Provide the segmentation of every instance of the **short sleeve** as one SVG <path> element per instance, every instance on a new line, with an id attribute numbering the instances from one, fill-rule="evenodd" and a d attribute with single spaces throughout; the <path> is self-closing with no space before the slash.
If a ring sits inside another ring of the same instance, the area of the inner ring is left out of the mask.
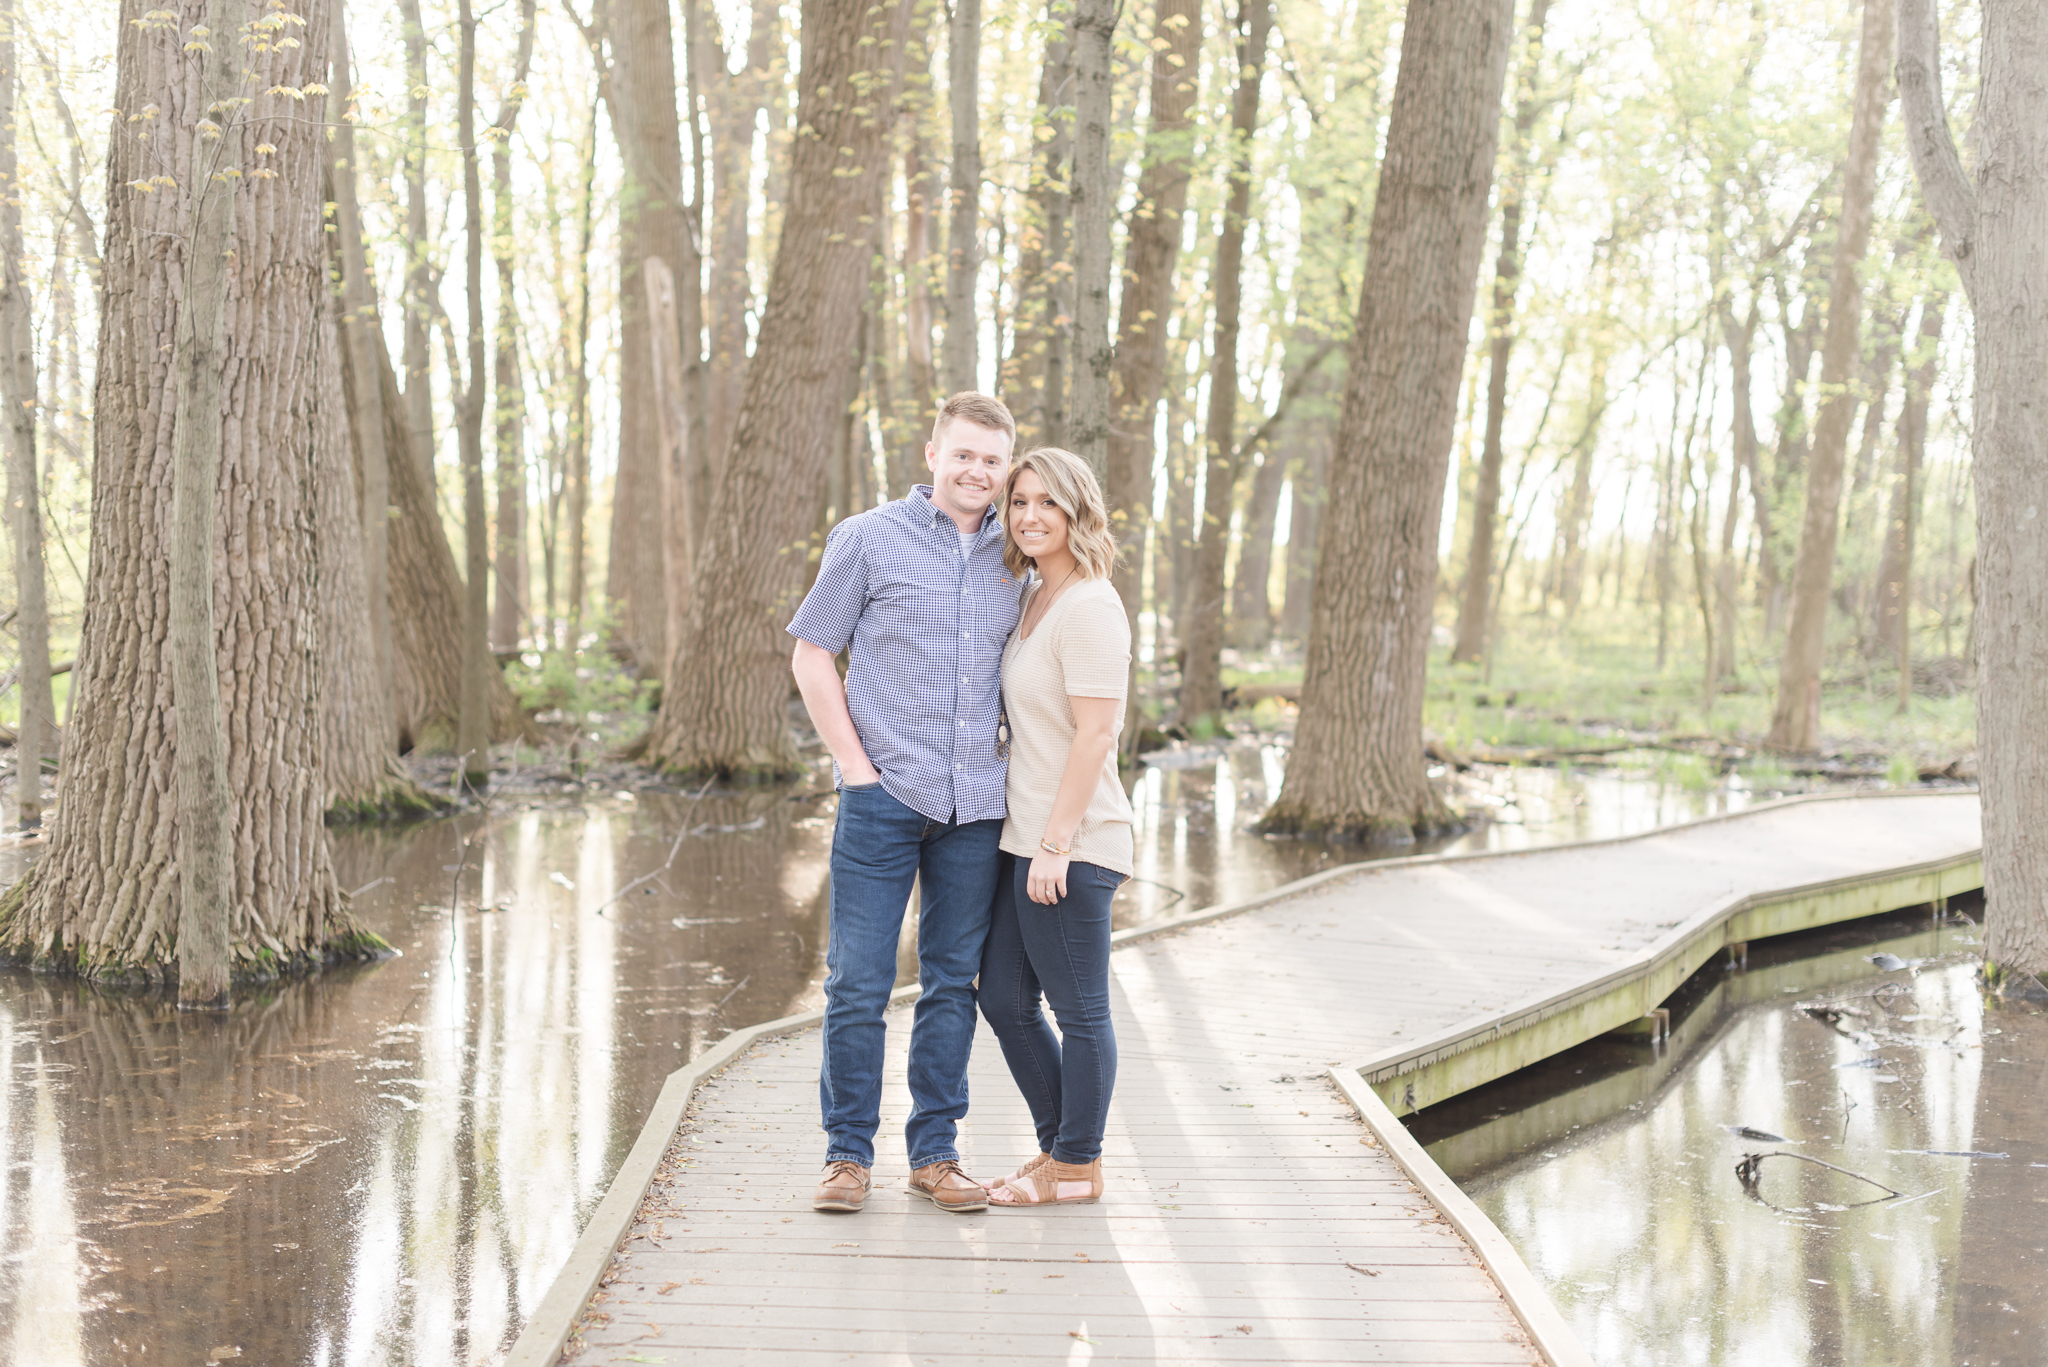
<path id="1" fill-rule="evenodd" d="M 1123 699 L 1127 692 L 1131 641 L 1130 627 L 1119 599 L 1112 593 L 1095 591 L 1074 602 L 1061 618 L 1056 645 L 1065 693 L 1071 697 L 1112 698 Z"/>
<path id="2" fill-rule="evenodd" d="M 869 578 L 865 541 L 858 518 L 844 520 L 830 532 L 815 581 L 787 628 L 789 634 L 835 654 L 847 648 L 868 598 Z"/>

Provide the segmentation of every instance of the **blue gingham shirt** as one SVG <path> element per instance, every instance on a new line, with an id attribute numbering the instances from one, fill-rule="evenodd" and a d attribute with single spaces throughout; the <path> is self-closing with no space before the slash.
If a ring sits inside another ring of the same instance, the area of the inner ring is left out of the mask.
<path id="1" fill-rule="evenodd" d="M 1002 651 L 1019 618 L 1021 587 L 1002 564 L 1003 531 L 992 505 L 963 557 L 960 529 L 931 499 L 931 487 L 918 484 L 906 498 L 847 518 L 831 530 L 815 583 L 787 628 L 792 635 L 834 653 L 851 646 L 845 692 L 853 724 L 886 792 L 934 822 L 1000 819 L 1006 816 L 1006 761 L 996 755 Z"/>

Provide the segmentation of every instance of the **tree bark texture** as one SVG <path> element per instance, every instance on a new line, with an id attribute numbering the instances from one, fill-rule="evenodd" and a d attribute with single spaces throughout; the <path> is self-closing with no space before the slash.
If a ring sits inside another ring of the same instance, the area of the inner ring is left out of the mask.
<path id="1" fill-rule="evenodd" d="M 1300 718 L 1282 793 L 1261 822 L 1266 831 L 1406 843 L 1416 830 L 1442 825 L 1449 816 L 1427 782 L 1421 750 L 1421 723 L 1442 501 L 1498 141 L 1501 103 L 1513 24 L 1511 0 L 1410 0 L 1376 198 L 1320 543 Z"/>
<path id="2" fill-rule="evenodd" d="M 392 702 L 400 752 L 450 753 L 455 750 L 461 674 L 461 626 L 464 588 L 424 466 L 408 458 L 403 401 L 381 328 L 373 323 L 366 329 L 374 368 L 366 375 L 358 370 L 350 350 L 343 348 L 341 371 L 351 413 L 366 415 L 363 422 L 350 425 L 358 469 L 369 459 L 361 435 L 371 409 L 370 385 L 381 395 L 390 507 L 386 565 L 391 609 L 393 681 Z M 542 738 L 499 673 L 490 676 L 490 738 L 495 743 L 515 738 L 536 743 Z"/>
<path id="3" fill-rule="evenodd" d="M 1891 93 L 1889 77 L 1893 61 L 1894 10 L 1888 0 L 1865 0 L 1854 105 L 1822 354 L 1823 397 L 1808 463 L 1806 506 L 1792 585 L 1792 610 L 1767 745 L 1785 751 L 1810 752 L 1819 746 L 1821 672 L 1837 545 L 1847 440 L 1858 400 L 1849 387 L 1858 358 L 1858 336 L 1862 303 L 1861 270 L 1870 234 L 1879 144 Z"/>
<path id="4" fill-rule="evenodd" d="M 332 137 L 327 146 L 335 214 L 333 254 L 341 280 L 341 342 L 357 375 L 376 376 L 377 368 L 371 336 L 377 317 L 376 295 L 369 277 L 362 222 L 357 195 L 357 155 L 349 99 L 353 78 L 342 3 L 333 3 L 332 72 L 329 82 Z M 360 391 L 361 405 L 350 405 L 348 426 L 360 455 L 353 463 L 360 481 L 361 558 L 371 652 L 369 685 L 376 705 L 384 711 L 385 731 L 395 743 L 397 731 L 393 705 L 394 675 L 388 564 L 390 515 L 388 425 L 381 388 L 371 386 Z M 409 458 L 408 446 L 401 441 L 398 451 Z"/>
<path id="5" fill-rule="evenodd" d="M 1272 21 L 1272 0 L 1242 0 L 1238 12 L 1235 54 L 1238 79 L 1233 98 L 1231 172 L 1211 276 L 1215 307 L 1208 406 L 1204 434 L 1206 469 L 1201 530 L 1195 556 L 1195 579 L 1186 628 L 1180 633 L 1184 651 L 1178 712 L 1183 726 L 1215 722 L 1222 709 L 1220 669 L 1231 514 L 1239 468 L 1236 421 L 1243 250 L 1250 205 L 1252 139 L 1257 129 L 1259 93 Z"/>
<path id="6" fill-rule="evenodd" d="M 1501 231 L 1488 324 L 1489 364 L 1484 440 L 1476 478 L 1468 554 L 1452 656 L 1453 661 L 1475 662 L 1484 657 L 1493 579 L 1495 530 L 1498 520 L 1509 363 L 1514 341 L 1514 312 L 1522 264 L 1521 232 L 1524 198 L 1532 172 L 1527 147 L 1540 109 L 1538 79 L 1549 0 L 1533 0 L 1521 39 L 1523 50 L 1518 76 L 1510 170 L 1501 188 Z"/>
<path id="7" fill-rule="evenodd" d="M 617 0 L 611 9 L 609 110 L 626 172 L 619 199 L 619 427 L 607 564 L 607 591 L 621 650 L 648 675 L 658 675 L 668 658 L 659 493 L 659 436 L 652 388 L 650 327 L 640 266 L 649 256 L 661 256 L 680 277 L 695 265 L 685 260 L 687 229 L 680 201 L 683 178 L 681 134 L 677 110 L 678 77 L 669 5 L 663 0 Z"/>
<path id="8" fill-rule="evenodd" d="M 486 349 L 482 289 L 483 240 L 481 179 L 475 127 L 476 24 L 471 0 L 460 0 L 458 8 L 459 42 L 457 112 L 458 140 L 464 174 L 467 373 L 457 412 L 465 552 L 460 675 L 456 747 L 462 787 L 473 792 L 487 786 L 489 774 L 488 710 L 490 681 L 498 672 L 488 641 L 488 587 L 490 552 L 483 470 L 482 432 L 486 387 Z"/>
<path id="9" fill-rule="evenodd" d="M 1947 249 L 1957 258 L 1976 318 L 1973 466 L 1978 522 L 1975 637 L 1986 900 L 1986 978 L 1997 990 L 2040 994 L 2048 967 L 2048 778 L 2039 762 L 2038 741 L 2048 720 L 2048 552 L 2040 522 L 2048 492 L 2048 244 L 2039 230 L 2048 213 L 2048 37 L 2035 6 L 2019 0 L 1990 0 L 1983 9 L 1981 85 L 1974 136 L 1978 153 L 1974 191 L 1963 178 L 1940 104 L 1935 10 L 1929 0 L 1899 0 L 1900 73 L 1915 169 Z"/>
<path id="10" fill-rule="evenodd" d="M 753 301 L 748 269 L 750 245 L 749 217 L 755 126 L 769 85 L 774 39 L 780 29 L 780 11 L 771 0 L 754 0 L 744 72 L 718 76 L 711 93 L 713 146 L 712 247 L 708 309 L 710 355 L 708 364 L 707 463 L 714 472 L 725 459 L 743 390 L 747 358 L 747 316 Z"/>
<path id="11" fill-rule="evenodd" d="M 177 684 L 171 622 L 175 490 L 183 399 L 175 357 L 201 321 L 182 311 L 204 265 L 187 254 L 204 146 L 244 173 L 224 202 L 233 216 L 213 408 L 197 421 L 217 437 L 218 477 L 210 487 L 215 531 L 198 572 L 215 624 L 209 657 L 225 713 L 223 887 L 227 947 L 235 975 L 267 975 L 380 943 L 354 929 L 336 887 L 323 830 L 322 703 L 326 654 L 319 634 L 316 469 L 309 438 L 317 426 L 325 283 L 319 124 L 271 86 L 301 86 L 326 77 L 330 22 L 323 0 L 305 5 L 300 47 L 254 55 L 254 103 L 211 145 L 194 136 L 208 103 L 184 44 L 209 7 L 227 16 L 213 28 L 222 49 L 265 12 L 246 0 L 188 4 L 146 27 L 143 0 L 126 0 L 120 17 L 115 104 L 123 112 L 157 106 L 146 143 L 117 118 L 108 156 L 109 208 L 97 384 L 92 538 L 79 668 L 85 682 L 66 744 L 64 792 L 46 857 L 0 901 L 0 948 L 10 957 L 84 975 L 165 979 L 179 951 L 183 882 L 194 870 L 174 770 L 202 728 L 192 714 L 208 704 Z"/>
<path id="12" fill-rule="evenodd" d="M 1119 0 L 1076 0 L 1074 56 L 1075 107 L 1073 172 L 1071 181 L 1074 287 L 1071 400 L 1066 445 L 1090 463 L 1100 484 L 1106 489 L 1112 347 L 1108 329 L 1111 258 L 1111 211 L 1118 193 L 1110 155 L 1113 86 L 1112 43 L 1121 12 Z"/>
<path id="13" fill-rule="evenodd" d="M 789 645 L 783 630 L 804 584 L 807 542 L 825 485 L 868 287 L 875 230 L 888 171 L 888 139 L 907 17 L 902 3 L 872 8 L 861 0 L 805 0 L 797 136 L 791 152 L 789 195 L 760 331 L 730 456 L 719 480 L 696 561 L 688 631 L 665 676 L 662 705 L 649 733 L 646 758 L 669 770 L 747 778 L 784 777 L 803 768 L 786 717 Z"/>
<path id="14" fill-rule="evenodd" d="M 519 365 L 510 137 L 519 113 L 534 46 L 536 0 L 521 0 L 519 34 L 512 80 L 493 129 L 499 133 L 492 146 L 493 184 L 491 250 L 497 276 L 498 315 L 493 333 L 491 362 L 494 409 L 494 467 L 496 503 L 491 639 L 498 649 L 515 650 L 529 633 L 534 616 L 526 527 L 527 473 L 524 436 L 524 394 Z"/>
<path id="15" fill-rule="evenodd" d="M 664 639 L 681 642 L 687 629 L 695 519 L 692 504 L 695 492 L 686 461 L 688 426 L 685 376 L 675 283 L 666 263 L 658 255 L 643 262 L 641 272 L 647 293 L 653 354 L 652 377 L 661 454 L 657 466 L 665 582 L 663 594 L 668 610 Z"/>
<path id="16" fill-rule="evenodd" d="M 978 329 L 975 286 L 981 259 L 980 193 L 982 174 L 979 116 L 981 0 L 953 0 L 949 21 L 948 74 L 952 140 L 945 331 L 941 369 L 943 386 L 949 393 L 978 389 Z"/>
<path id="17" fill-rule="evenodd" d="M 338 301 L 332 288 L 325 292 L 315 367 L 311 448 L 322 673 L 322 760 L 329 825 L 345 821 L 415 817 L 437 811 L 443 804 L 423 792 L 399 762 L 389 675 L 380 680 L 372 633 L 363 499 L 350 441 L 351 423 L 343 379 Z"/>
<path id="18" fill-rule="evenodd" d="M 1029 197 L 1035 217 L 1020 236 L 1018 276 L 1022 293 L 1013 338 L 1013 351 L 1003 379 L 1003 395 L 1020 422 L 1019 449 L 1040 445 L 1062 446 L 1066 442 L 1068 302 L 1073 281 L 1057 265 L 1067 260 L 1073 127 L 1071 99 L 1076 13 L 1072 6 L 1064 6 L 1065 24 L 1048 37 L 1040 72 L 1037 129 L 1044 132 L 1032 171 Z M 1048 0 L 1048 21 L 1063 11 L 1059 0 Z"/>
<path id="19" fill-rule="evenodd" d="M 1112 577 L 1129 619 L 1136 623 L 1140 596 L 1141 553 L 1152 501 L 1155 420 L 1165 380 L 1168 322 L 1191 173 L 1192 135 L 1190 112 L 1196 96 L 1202 27 L 1198 0 L 1160 0 L 1155 12 L 1149 102 L 1150 118 L 1135 208 L 1129 221 L 1111 390 L 1105 497 L 1123 553 Z M 1126 710 L 1126 751 L 1145 714 L 1136 705 Z M 1135 685 L 1136 652 L 1131 667 Z"/>
<path id="20" fill-rule="evenodd" d="M 33 830 L 42 824 L 41 771 L 43 758 L 57 758 L 48 639 L 48 614 L 36 436 L 38 385 L 33 345 L 31 300 L 24 270 L 24 247 L 20 213 L 22 198 L 15 143 L 19 70 L 13 18 L 0 25 L 0 411 L 0 437 L 7 466 L 7 524 L 13 543 L 18 600 L 15 628 L 19 654 L 20 721 L 16 738 L 16 819 L 19 830 Z"/>

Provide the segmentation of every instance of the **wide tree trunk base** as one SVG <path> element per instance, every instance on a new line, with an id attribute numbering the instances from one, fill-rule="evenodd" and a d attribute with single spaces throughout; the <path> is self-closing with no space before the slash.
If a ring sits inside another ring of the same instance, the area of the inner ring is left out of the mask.
<path id="1" fill-rule="evenodd" d="M 1980 981 L 1987 992 L 2007 1003 L 2048 1004 L 2048 981 L 2044 981 L 2044 975 L 2006 966 L 1987 960 L 1981 970 Z"/>
<path id="2" fill-rule="evenodd" d="M 1419 840 L 1454 834 L 1470 828 L 1470 823 L 1441 803 L 1433 803 L 1419 811 L 1329 814 L 1310 810 L 1305 803 L 1276 803 L 1252 828 L 1257 834 L 1378 848 L 1411 846 Z"/>
<path id="3" fill-rule="evenodd" d="M 395 823 L 426 819 L 446 814 L 454 805 L 450 799 L 431 792 L 409 778 L 395 778 L 380 784 L 373 792 L 331 803 L 324 815 L 324 823 L 328 828 L 365 823 Z"/>
<path id="4" fill-rule="evenodd" d="M 81 945 L 61 946 L 24 935 L 18 928 L 39 880 L 32 875 L 20 879 L 0 897 L 0 964 L 46 974 L 76 977 L 107 986 L 174 988 L 179 980 L 176 960 L 156 956 L 130 958 L 118 952 Z M 236 987 L 295 977 L 307 977 L 344 964 L 371 962 L 394 957 L 398 952 L 383 938 L 345 918 L 320 945 L 285 954 L 237 940 L 230 945 L 230 981 Z"/>

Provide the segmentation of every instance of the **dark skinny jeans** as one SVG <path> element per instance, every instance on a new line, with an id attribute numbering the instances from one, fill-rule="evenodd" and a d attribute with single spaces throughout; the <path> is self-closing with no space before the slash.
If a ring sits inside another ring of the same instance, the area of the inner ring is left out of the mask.
<path id="1" fill-rule="evenodd" d="M 1087 1164 L 1099 1158 L 1118 1061 L 1108 993 L 1112 898 L 1125 875 L 1080 860 L 1069 863 L 1066 896 L 1052 906 L 1031 902 L 1026 885 L 1030 860 L 1004 852 L 981 971 L 979 1003 L 1034 1120 L 1039 1148 L 1065 1164 Z M 1057 1035 L 1043 1013 L 1041 1000 L 1050 1004 L 1058 1024 Z"/>

